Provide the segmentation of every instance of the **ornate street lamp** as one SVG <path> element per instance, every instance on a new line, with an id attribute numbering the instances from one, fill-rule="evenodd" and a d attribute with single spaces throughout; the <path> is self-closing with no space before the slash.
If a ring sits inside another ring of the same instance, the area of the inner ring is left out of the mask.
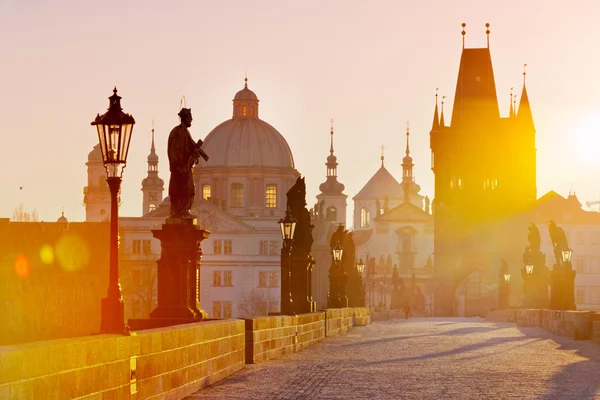
<path id="1" fill-rule="evenodd" d="M 508 284 L 510 283 L 510 279 L 511 277 L 510 273 L 505 273 L 504 276 L 505 283 Z"/>
<path id="2" fill-rule="evenodd" d="M 527 276 L 532 276 L 534 267 L 532 263 L 530 262 L 526 264 L 525 269 L 526 267 L 526 272 Z"/>
<path id="3" fill-rule="evenodd" d="M 111 195 L 111 211 L 110 250 L 110 261 L 109 284 L 107 296 L 101 303 L 101 332 L 106 333 L 119 333 L 124 332 L 124 306 L 119 279 L 118 256 L 118 197 L 120 189 L 123 171 L 125 167 L 133 128 L 135 121 L 131 115 L 123 112 L 120 103 L 121 97 L 117 95 L 116 86 L 113 91 L 113 95 L 109 97 L 109 107 L 106 113 L 97 116 L 91 125 L 96 126 L 104 164 L 107 174 L 107 182 Z"/>
<path id="4" fill-rule="evenodd" d="M 570 263 L 572 255 L 572 250 L 569 248 L 565 248 L 567 249 L 562 250 L 562 259 L 563 263 Z"/>
<path id="5" fill-rule="evenodd" d="M 338 240 L 333 250 L 333 257 L 335 262 L 339 264 L 342 258 L 343 253 L 343 249 L 339 242 Z"/>
<path id="6" fill-rule="evenodd" d="M 365 265 L 362 259 L 362 257 L 357 264 L 357 271 L 362 277 L 362 273 L 363 275 L 365 269 Z"/>
<path id="7" fill-rule="evenodd" d="M 286 315 L 290 315 L 294 314 L 291 290 L 291 252 L 296 225 L 297 221 L 293 217 L 289 208 L 287 208 L 285 217 L 280 219 L 279 222 L 283 242 L 283 246 L 281 254 L 281 275 L 282 279 L 281 288 L 281 314 Z"/>

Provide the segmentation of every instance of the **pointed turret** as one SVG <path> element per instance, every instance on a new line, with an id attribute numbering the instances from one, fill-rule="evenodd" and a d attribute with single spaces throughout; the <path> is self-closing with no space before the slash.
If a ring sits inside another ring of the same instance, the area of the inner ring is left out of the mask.
<path id="1" fill-rule="evenodd" d="M 510 105 L 509 118 L 514 118 L 515 116 L 515 111 L 513 105 L 513 89 L 515 89 L 511 87 L 510 96 Z"/>
<path id="2" fill-rule="evenodd" d="M 534 123 L 528 97 L 526 86 L 526 73 L 524 70 L 523 75 L 523 88 L 519 105 L 519 110 L 518 114 L 517 119 L 522 126 L 533 131 L 535 131 Z"/>
<path id="3" fill-rule="evenodd" d="M 327 157 L 326 168 L 327 166 L 326 181 L 319 186 L 320 194 L 316 196 L 318 203 L 324 205 L 323 212 L 326 215 L 319 216 L 327 220 L 338 223 L 345 224 L 346 220 L 346 201 L 347 195 L 343 193 L 345 186 L 337 180 L 337 158 L 334 154 L 334 146 L 333 142 L 334 132 L 332 119 L 330 131 L 330 155 Z"/>
<path id="4" fill-rule="evenodd" d="M 154 121 L 152 122 L 151 141 L 151 146 L 150 153 L 147 158 L 148 166 L 147 177 L 143 179 L 142 183 L 143 201 L 143 208 L 142 215 L 144 215 L 155 210 L 162 201 L 164 189 L 164 182 L 158 175 L 158 168 L 159 158 L 156 153 L 155 144 L 155 138 Z"/>
<path id="5" fill-rule="evenodd" d="M 445 126 L 444 115 L 444 100 L 446 97 L 447 96 L 442 96 L 441 109 L 440 126 L 443 127 Z"/>
<path id="6" fill-rule="evenodd" d="M 433 121 L 432 126 L 432 130 L 434 130 L 438 128 L 440 124 L 439 123 L 438 104 L 438 88 L 436 88 L 436 92 L 435 97 L 436 98 L 435 105 Z"/>
<path id="7" fill-rule="evenodd" d="M 403 188 L 404 203 L 408 203 L 410 199 L 410 194 L 411 186 L 413 182 L 413 168 L 414 166 L 412 157 L 410 157 L 409 136 L 410 135 L 408 123 L 407 122 L 406 135 L 406 145 L 405 156 L 403 160 L 402 166 L 403 172 L 402 184 Z"/>

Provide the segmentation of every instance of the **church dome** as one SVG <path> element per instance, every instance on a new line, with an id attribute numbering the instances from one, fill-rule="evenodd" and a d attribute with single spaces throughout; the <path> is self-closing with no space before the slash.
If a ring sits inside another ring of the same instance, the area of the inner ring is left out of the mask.
<path id="1" fill-rule="evenodd" d="M 103 161 L 102 153 L 100 148 L 100 144 L 96 144 L 93 149 L 88 155 L 88 162 L 98 162 L 102 163 Z"/>
<path id="2" fill-rule="evenodd" d="M 291 150 L 287 142 L 279 132 L 269 124 L 259 119 L 243 118 L 235 118 L 226 121 L 214 128 L 207 136 L 202 147 L 209 157 L 207 162 L 201 161 L 198 165 L 202 167 L 258 167 L 295 168 Z"/>
<path id="3" fill-rule="evenodd" d="M 201 160 L 197 167 L 248 167 L 281 168 L 295 168 L 292 152 L 286 140 L 273 126 L 258 118 L 258 99 L 255 93 L 248 88 L 246 78 L 244 88 L 237 93 L 233 101 L 233 117 L 214 128 L 205 138 L 202 148 L 210 158 L 207 162 Z"/>
<path id="4" fill-rule="evenodd" d="M 57 220 L 57 223 L 61 223 L 65 224 L 69 222 L 68 221 L 66 217 L 64 216 L 64 212 L 62 212 L 61 217 L 60 216 Z"/>

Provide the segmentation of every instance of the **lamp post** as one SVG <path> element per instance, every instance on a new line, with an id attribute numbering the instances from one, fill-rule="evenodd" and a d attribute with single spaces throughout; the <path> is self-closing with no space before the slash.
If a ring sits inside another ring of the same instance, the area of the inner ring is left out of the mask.
<path id="1" fill-rule="evenodd" d="M 291 251 L 293 243 L 293 238 L 297 221 L 293 217 L 289 208 L 288 207 L 285 217 L 279 220 L 280 227 L 283 241 L 283 245 L 281 255 L 281 314 L 286 315 L 292 315 L 294 314 L 291 290 Z"/>
<path id="2" fill-rule="evenodd" d="M 119 333 L 124 332 L 124 306 L 119 278 L 118 255 L 118 197 L 121 185 L 123 169 L 125 168 L 133 127 L 135 120 L 131 115 L 123 112 L 120 103 L 121 97 L 117 95 L 116 86 L 113 91 L 113 95 L 109 97 L 109 109 L 102 115 L 97 115 L 91 125 L 96 126 L 104 164 L 107 174 L 107 183 L 111 193 L 110 258 L 109 285 L 107 295 L 101 302 L 101 333 Z"/>
<path id="3" fill-rule="evenodd" d="M 574 295 L 574 288 L 576 271 L 573 271 L 571 262 L 572 254 L 572 250 L 568 247 L 562 250 L 562 262 L 564 276 L 564 280 L 563 305 L 563 309 L 568 310 L 576 310 L 576 305 Z"/>
<path id="4" fill-rule="evenodd" d="M 360 305 L 361 307 L 365 307 L 365 286 L 363 278 L 363 276 L 365 269 L 365 265 L 362 259 L 363 258 L 360 258 L 358 263 L 357 264 L 357 271 L 359 276 L 360 282 L 360 288 L 361 292 L 359 297 L 360 301 Z"/>
<path id="5" fill-rule="evenodd" d="M 338 240 L 335 245 L 332 251 L 333 258 L 336 266 L 335 279 L 334 285 L 335 289 L 335 294 L 333 300 L 335 304 L 335 308 L 341 307 L 342 300 L 340 294 L 340 276 L 342 272 L 341 269 L 341 262 L 343 254 L 343 248 Z"/>

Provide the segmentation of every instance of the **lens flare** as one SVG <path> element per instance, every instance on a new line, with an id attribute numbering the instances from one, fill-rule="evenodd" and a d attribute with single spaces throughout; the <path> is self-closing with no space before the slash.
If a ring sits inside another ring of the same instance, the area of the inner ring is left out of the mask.
<path id="1" fill-rule="evenodd" d="M 52 264 L 54 261 L 54 251 L 51 245 L 43 245 L 40 250 L 40 259 L 43 264 L 48 265 Z"/>
<path id="2" fill-rule="evenodd" d="M 25 254 L 21 254 L 15 259 L 14 268 L 15 266 L 15 271 L 16 273 L 19 278 L 24 279 L 28 278 L 28 277 L 30 273 L 30 266 L 29 261 L 26 255 Z"/>
<path id="3" fill-rule="evenodd" d="M 55 256 L 60 266 L 64 271 L 71 272 L 78 271 L 88 266 L 90 257 L 89 249 L 86 243 L 78 236 L 70 234 L 64 234 L 57 242 L 55 248 Z"/>

